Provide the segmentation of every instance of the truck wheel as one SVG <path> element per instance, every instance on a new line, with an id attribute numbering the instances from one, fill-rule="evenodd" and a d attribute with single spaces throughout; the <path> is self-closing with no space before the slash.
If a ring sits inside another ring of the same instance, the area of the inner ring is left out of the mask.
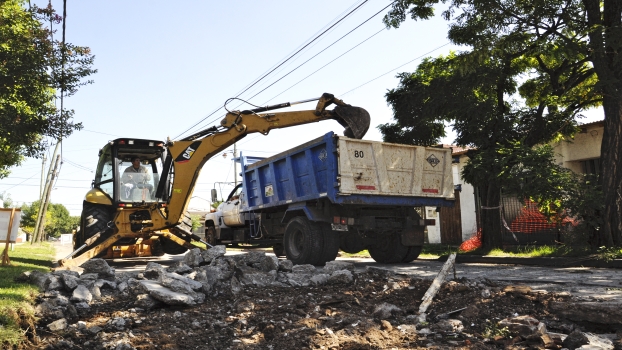
<path id="1" fill-rule="evenodd" d="M 371 256 L 376 262 L 389 264 L 394 263 L 400 263 L 407 255 L 409 247 L 402 245 L 400 236 L 395 234 L 390 234 L 390 235 L 377 239 L 376 241 L 368 250 Z"/>
<path id="2" fill-rule="evenodd" d="M 216 241 L 215 236 L 216 235 L 215 228 L 214 226 L 208 226 L 207 230 L 205 234 L 205 241 L 211 245 L 213 246 L 216 245 Z"/>
<path id="3" fill-rule="evenodd" d="M 335 260 L 338 254 L 340 245 L 340 236 L 338 232 L 333 232 L 331 226 L 328 224 L 318 224 L 322 226 L 323 236 L 323 244 L 322 257 L 320 263 L 323 266 L 326 262 Z"/>
<path id="4" fill-rule="evenodd" d="M 350 254 L 354 254 L 359 252 L 365 249 L 362 237 L 357 233 L 349 231 L 344 231 L 339 234 L 340 239 L 339 248 L 343 251 Z"/>
<path id="5" fill-rule="evenodd" d="M 305 264 L 320 265 L 321 256 L 323 245 L 323 233 L 321 227 L 315 223 L 311 222 L 305 217 L 295 217 L 289 221 L 285 229 L 284 244 L 285 251 L 287 258 L 295 264 Z"/>
<path id="6" fill-rule="evenodd" d="M 273 253 L 278 257 L 282 257 L 286 256 L 285 253 L 285 249 L 283 244 L 281 243 L 277 243 L 272 247 L 273 249 Z"/>
<path id="7" fill-rule="evenodd" d="M 74 250 L 83 245 L 86 240 L 98 233 L 108 229 L 108 223 L 111 219 L 111 216 L 107 207 L 101 205 L 97 205 L 89 203 L 84 203 L 80 231 L 76 234 L 78 235 L 74 241 Z M 108 238 L 103 232 L 100 238 L 91 247 L 95 246 L 98 243 Z M 105 255 L 105 252 L 101 254 Z"/>
<path id="8" fill-rule="evenodd" d="M 422 246 L 411 246 L 409 247 L 408 248 L 408 252 L 404 258 L 402 259 L 402 263 L 409 263 L 415 260 L 420 255 L 422 248 Z"/>

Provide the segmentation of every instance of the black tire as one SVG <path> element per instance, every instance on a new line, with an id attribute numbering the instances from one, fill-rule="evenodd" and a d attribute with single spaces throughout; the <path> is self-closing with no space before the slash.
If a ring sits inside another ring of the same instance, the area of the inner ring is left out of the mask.
<path id="1" fill-rule="evenodd" d="M 281 243 L 276 243 L 272 248 L 275 255 L 275 256 L 280 257 L 286 257 L 284 245 Z"/>
<path id="2" fill-rule="evenodd" d="M 370 255 L 376 262 L 389 264 L 396 263 L 400 263 L 407 255 L 409 247 L 402 245 L 400 236 L 396 234 L 391 234 L 377 239 L 375 243 L 371 246 L 368 249 Z"/>
<path id="3" fill-rule="evenodd" d="M 402 260 L 403 263 L 409 263 L 417 259 L 417 258 L 420 254 L 422 249 L 422 246 L 410 246 L 406 255 Z"/>
<path id="4" fill-rule="evenodd" d="M 329 224 L 321 223 L 319 224 L 322 228 L 323 234 L 323 248 L 321 253 L 321 257 L 320 264 L 324 266 L 326 262 L 335 260 L 338 254 L 340 245 L 340 237 L 339 232 L 334 232 Z"/>
<path id="5" fill-rule="evenodd" d="M 350 254 L 354 254 L 359 252 L 365 249 L 362 237 L 357 233 L 349 231 L 339 233 L 339 248 L 343 251 Z"/>
<path id="6" fill-rule="evenodd" d="M 323 247 L 323 232 L 320 226 L 310 221 L 305 217 L 295 217 L 289 221 L 285 229 L 284 244 L 285 251 L 287 258 L 295 264 L 304 264 L 321 265 L 321 255 Z"/>
<path id="7" fill-rule="evenodd" d="M 153 241 L 151 247 L 151 255 L 154 256 L 162 256 L 166 253 L 164 253 L 162 243 L 160 239 L 159 238 L 157 239 L 153 239 Z"/>
<path id="8" fill-rule="evenodd" d="M 216 241 L 215 234 L 216 236 L 215 227 L 213 226 L 208 226 L 205 235 L 205 241 L 211 245 L 213 246 L 216 245 Z"/>
<path id="9" fill-rule="evenodd" d="M 185 253 L 188 249 L 184 247 L 169 239 L 161 237 L 160 240 L 162 240 L 161 245 L 162 243 L 162 251 L 167 254 L 172 255 L 177 255 Z"/>
<path id="10" fill-rule="evenodd" d="M 74 250 L 82 246 L 84 242 L 98 233 L 102 232 L 99 238 L 87 248 L 79 253 L 80 254 L 102 242 L 108 238 L 113 231 L 112 228 L 108 228 L 108 224 L 112 219 L 112 215 L 109 207 L 107 206 L 84 202 L 81 217 L 80 229 L 76 234 L 74 241 Z M 102 257 L 106 255 L 106 250 L 96 256 L 97 257 Z"/>
<path id="11" fill-rule="evenodd" d="M 189 241 L 189 237 L 188 239 L 183 238 L 190 234 L 192 230 L 192 219 L 187 211 L 182 214 L 180 223 L 172 229 L 171 228 L 171 233 L 175 234 L 178 237 L 187 241 Z M 177 255 L 185 253 L 188 249 L 169 239 L 161 237 L 162 249 L 164 253 L 171 255 Z"/>

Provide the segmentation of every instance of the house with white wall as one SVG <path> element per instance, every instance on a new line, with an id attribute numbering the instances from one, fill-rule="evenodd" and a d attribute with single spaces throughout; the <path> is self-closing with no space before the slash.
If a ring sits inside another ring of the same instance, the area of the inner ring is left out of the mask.
<path id="1" fill-rule="evenodd" d="M 426 214 L 428 218 L 437 218 L 436 225 L 428 227 L 428 243 L 442 243 L 451 244 L 449 237 L 460 235 L 463 242 L 477 234 L 478 222 L 478 206 L 475 187 L 461 179 L 461 173 L 468 160 L 467 149 L 454 146 L 444 146 L 452 148 L 453 161 L 452 166 L 454 183 L 457 189 L 456 196 L 459 207 L 460 232 L 447 233 L 446 230 L 455 231 L 457 225 L 448 225 L 446 220 L 443 220 L 444 212 L 449 209 L 442 208 L 439 216 L 435 207 L 426 207 Z M 566 138 L 553 144 L 555 159 L 556 163 L 577 173 L 586 174 L 599 174 L 601 169 L 600 160 L 600 154 L 604 125 L 604 120 L 580 125 L 581 131 L 570 138 Z M 524 204 L 515 198 L 510 197 L 502 199 L 502 206 L 507 207 L 519 207 Z M 508 211 L 504 213 L 507 225 L 511 226 L 512 221 L 520 217 L 520 212 L 512 212 Z M 456 215 L 452 212 L 451 217 Z"/>

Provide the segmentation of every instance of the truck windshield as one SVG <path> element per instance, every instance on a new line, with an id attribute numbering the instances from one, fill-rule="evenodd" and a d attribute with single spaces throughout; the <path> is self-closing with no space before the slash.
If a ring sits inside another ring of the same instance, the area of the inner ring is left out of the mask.
<path id="1" fill-rule="evenodd" d="M 155 202 L 154 194 L 159 180 L 158 170 L 162 168 L 162 164 L 161 159 L 157 158 L 153 159 L 142 160 L 134 162 L 130 158 L 121 160 L 118 164 L 118 169 L 120 177 L 119 196 L 121 202 Z"/>

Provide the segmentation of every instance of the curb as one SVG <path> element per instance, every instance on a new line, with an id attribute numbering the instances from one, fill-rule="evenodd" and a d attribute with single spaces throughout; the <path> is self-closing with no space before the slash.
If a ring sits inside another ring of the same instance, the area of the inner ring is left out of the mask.
<path id="1" fill-rule="evenodd" d="M 538 266 L 561 267 L 585 267 L 608 268 L 618 268 L 622 269 L 622 259 L 618 259 L 608 262 L 591 257 L 575 258 L 553 257 L 532 257 L 528 258 L 514 257 L 492 257 L 468 255 L 458 255 L 456 258 L 456 263 L 472 263 L 495 264 L 525 265 Z M 442 256 L 437 259 L 419 259 L 421 260 L 442 261 L 446 261 L 449 256 Z"/>

